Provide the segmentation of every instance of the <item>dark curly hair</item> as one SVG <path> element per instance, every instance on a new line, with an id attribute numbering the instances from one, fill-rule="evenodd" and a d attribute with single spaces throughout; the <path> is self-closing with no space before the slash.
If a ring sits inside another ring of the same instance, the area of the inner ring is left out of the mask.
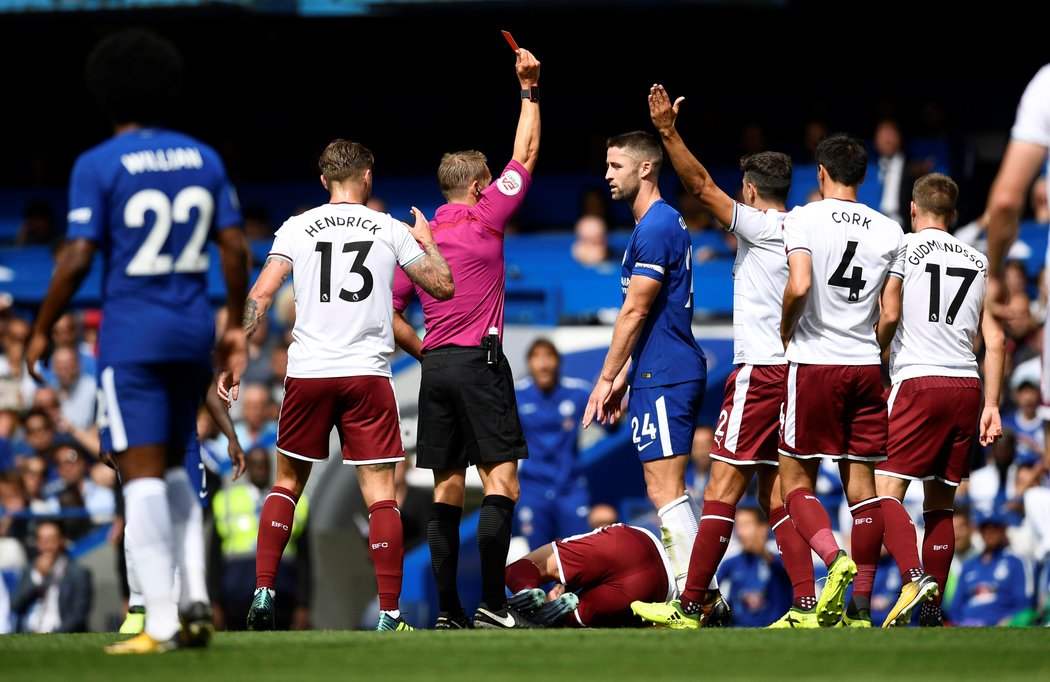
<path id="1" fill-rule="evenodd" d="M 90 92 L 114 123 L 155 123 L 162 119 L 181 92 L 183 81 L 183 61 L 174 44 L 150 30 L 131 28 L 112 33 L 99 42 L 87 58 L 85 69 L 85 79 Z"/>

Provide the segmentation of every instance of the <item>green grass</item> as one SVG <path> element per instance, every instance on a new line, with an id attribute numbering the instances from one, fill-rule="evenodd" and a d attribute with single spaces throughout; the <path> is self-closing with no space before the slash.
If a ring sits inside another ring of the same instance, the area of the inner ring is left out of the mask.
<path id="1" fill-rule="evenodd" d="M 389 682 L 496 680 L 566 680 L 637 681 L 654 679 L 810 681 L 820 679 L 892 682 L 905 679 L 938 680 L 1050 680 L 1050 629 L 908 629 L 892 630 L 763 631 L 738 629 L 693 631 L 643 630 L 493 632 L 489 631 L 390 633 L 329 631 L 297 633 L 219 633 L 209 649 L 179 651 L 157 656 L 106 656 L 101 648 L 116 638 L 111 634 L 55 635 L 16 635 L 0 637 L 0 679 L 4 682 L 58 680 L 75 682 L 127 680 L 221 681 L 226 682 L 366 680 Z"/>

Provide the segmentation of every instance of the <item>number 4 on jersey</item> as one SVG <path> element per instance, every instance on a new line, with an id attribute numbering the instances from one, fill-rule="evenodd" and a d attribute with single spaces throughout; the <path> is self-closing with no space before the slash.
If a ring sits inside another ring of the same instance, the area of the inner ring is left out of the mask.
<path id="1" fill-rule="evenodd" d="M 859 300 L 859 294 L 867 283 L 863 278 L 862 267 L 853 265 L 849 279 L 845 277 L 845 273 L 856 253 L 858 241 L 849 241 L 840 263 L 828 281 L 829 286 L 848 288 L 848 302 L 855 302 Z"/>

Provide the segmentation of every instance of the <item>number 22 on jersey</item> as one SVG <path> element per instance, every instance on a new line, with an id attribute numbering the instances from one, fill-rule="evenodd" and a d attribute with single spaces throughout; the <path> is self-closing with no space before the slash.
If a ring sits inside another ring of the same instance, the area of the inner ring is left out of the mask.
<path id="1" fill-rule="evenodd" d="M 145 227 L 148 213 L 154 214 L 153 226 L 124 270 L 127 276 L 152 276 L 176 273 L 198 273 L 207 271 L 209 264 L 208 254 L 204 252 L 215 208 L 214 198 L 208 190 L 199 186 L 184 187 L 171 201 L 164 192 L 154 189 L 146 189 L 135 193 L 126 203 L 123 216 L 125 225 L 132 229 Z M 197 219 L 190 237 L 178 257 L 173 262 L 173 255 L 160 253 L 170 235 L 173 224 L 186 224 L 190 222 L 194 208 L 197 210 Z"/>

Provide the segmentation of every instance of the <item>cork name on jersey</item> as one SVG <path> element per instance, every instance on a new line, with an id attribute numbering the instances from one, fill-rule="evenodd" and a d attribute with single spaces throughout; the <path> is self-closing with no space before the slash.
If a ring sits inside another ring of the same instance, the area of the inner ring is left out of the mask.
<path id="1" fill-rule="evenodd" d="M 840 224 L 855 225 L 870 229 L 871 218 L 863 216 L 856 212 L 850 213 L 843 211 L 835 211 L 831 213 L 831 219 L 835 222 Z"/>
<path id="2" fill-rule="evenodd" d="M 336 216 L 326 216 L 315 221 L 307 226 L 305 229 L 306 234 L 311 237 L 315 236 L 328 227 L 340 227 L 344 226 L 353 227 L 357 227 L 370 232 L 373 236 L 382 227 L 370 219 L 362 216 L 346 216 L 338 215 Z"/>
<path id="3" fill-rule="evenodd" d="M 201 169 L 204 165 L 203 157 L 199 149 L 192 147 L 174 148 L 138 151 L 122 155 L 121 162 L 129 174 L 134 175 L 145 172 L 166 172 L 187 169 Z"/>
<path id="4" fill-rule="evenodd" d="M 919 265 L 926 256 L 937 251 L 957 253 L 966 257 L 981 271 L 985 271 L 986 265 L 982 254 L 976 254 L 960 243 L 947 243 L 934 239 L 929 239 L 914 246 L 908 257 L 908 262 L 913 265 Z"/>

